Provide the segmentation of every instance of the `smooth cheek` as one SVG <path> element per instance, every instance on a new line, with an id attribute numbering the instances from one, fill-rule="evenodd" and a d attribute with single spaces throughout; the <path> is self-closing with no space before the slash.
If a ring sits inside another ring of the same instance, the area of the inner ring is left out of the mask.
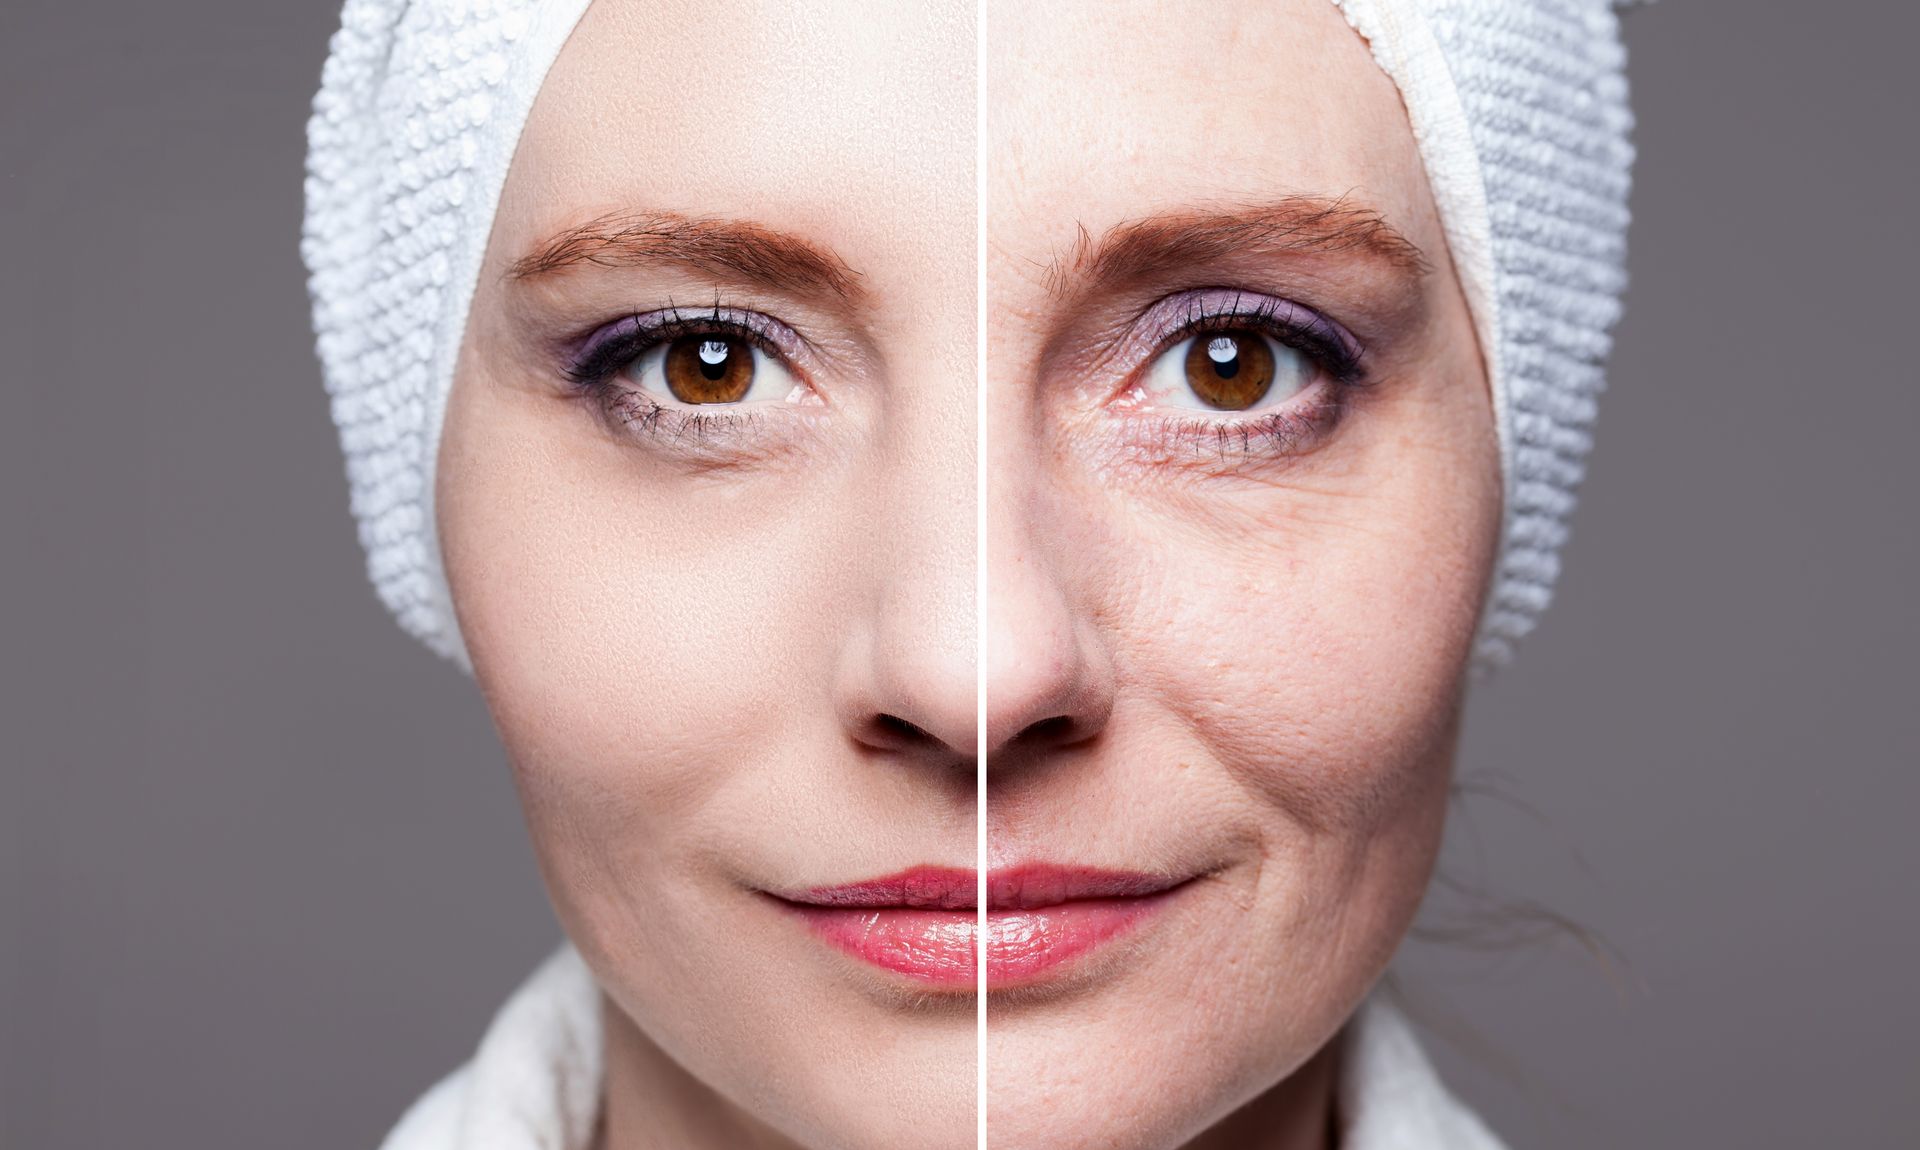
<path id="1" fill-rule="evenodd" d="M 780 526 L 793 495 L 777 476 L 741 483 L 663 483 L 640 462 L 641 447 L 607 438 L 585 407 L 511 388 L 477 373 L 450 406 L 442 463 L 441 528 L 459 614 L 483 691 L 512 761 L 540 858 L 563 916 L 581 919 L 584 946 L 603 935 L 639 947 L 658 932 L 633 931 L 627 919 L 725 879 L 704 855 L 735 836 L 737 822 L 758 817 L 745 797 L 757 775 L 779 771 L 776 755 L 804 755 L 821 741 L 805 689 L 819 682 L 831 635 L 815 589 L 835 535 L 832 516 L 796 515 L 815 529 L 811 537 Z M 686 898 L 690 915 L 704 903 Z"/>
<path id="2" fill-rule="evenodd" d="M 761 1082 L 765 1050 L 805 1050 L 826 1025 L 818 1010 L 740 1011 L 739 1004 L 766 995 L 766 959 L 793 946 L 791 926 L 765 909 L 741 882 L 808 862 L 809 826 L 829 825 L 809 788 L 830 756 L 832 711 L 824 701 L 835 623 L 822 576 L 846 549 L 842 520 L 779 474 L 734 474 L 726 484 L 664 474 L 641 463 L 642 447 L 608 439 L 585 408 L 568 409 L 476 374 L 462 380 L 450 409 L 441 465 L 441 531 L 461 622 L 481 685 L 511 760 L 538 858 L 561 923 L 624 1013 L 704 1082 Z M 807 1078 L 800 1097 L 764 1097 L 768 1116 L 810 1114 L 844 1084 Z M 833 471 L 813 477 L 831 490 Z"/>
<path id="3" fill-rule="evenodd" d="M 903 803 L 926 800 L 923 791 L 858 772 L 834 703 L 850 640 L 870 609 L 875 534 L 897 476 L 879 483 L 855 440 L 821 439 L 802 467 L 742 467 L 709 473 L 667 462 L 661 444 L 618 439 L 599 424 L 591 408 L 481 370 L 463 372 L 449 406 L 437 489 L 441 538 L 458 613 L 481 686 L 513 767 L 537 856 L 560 922 L 621 1011 L 696 1078 L 725 1090 L 752 1090 L 759 1117 L 820 1144 L 894 1146 L 903 1115 L 925 1115 L 936 1131 L 973 1129 L 953 1108 L 969 1100 L 968 1029 L 899 1030 L 897 1015 L 825 979 L 813 943 L 751 887 L 808 876 L 836 877 L 868 856 L 927 848 Z M 877 1033 L 899 1047 L 887 1062 L 807 1053 L 852 1050 Z M 510 364 L 511 355 L 482 348 L 475 363 Z M 825 1115 L 841 1126 L 809 1131 Z"/>

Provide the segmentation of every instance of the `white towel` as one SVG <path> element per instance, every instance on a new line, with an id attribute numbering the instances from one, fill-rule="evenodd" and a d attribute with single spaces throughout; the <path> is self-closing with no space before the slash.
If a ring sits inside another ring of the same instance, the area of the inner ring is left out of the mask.
<path id="1" fill-rule="evenodd" d="M 1473 651 L 1477 669 L 1506 663 L 1517 640 L 1533 628 L 1551 598 L 1577 490 L 1584 473 L 1612 330 L 1621 312 L 1632 149 L 1623 46 L 1612 0 L 1334 0 L 1400 89 L 1488 368 L 1501 445 L 1504 503 L 1501 547 Z"/>
<path id="2" fill-rule="evenodd" d="M 442 418 L 479 268 L 513 151 L 544 77 L 589 0 L 346 0 L 310 117 L 303 243 L 319 357 L 346 461 L 352 509 L 375 590 L 407 631 L 472 672 L 452 610 L 434 524 L 433 482 Z"/>
<path id="3" fill-rule="evenodd" d="M 508 1000 L 486 1033 L 472 1061 L 447 1077 L 414 1104 L 382 1145 L 382 1150 L 588 1150 L 598 1116 L 602 1081 L 601 1000 L 595 981 L 570 945 L 553 954 Z M 1442 1085 L 1403 1016 L 1382 996 L 1368 998 L 1347 1026 L 1335 1078 L 1342 1124 L 1341 1150 L 1504 1150 L 1500 1141 Z"/>

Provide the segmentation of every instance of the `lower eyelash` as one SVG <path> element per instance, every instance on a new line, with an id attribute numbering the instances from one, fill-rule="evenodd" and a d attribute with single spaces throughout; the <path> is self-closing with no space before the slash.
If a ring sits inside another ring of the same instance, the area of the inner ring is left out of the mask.
<path id="1" fill-rule="evenodd" d="M 1203 459 L 1224 460 L 1243 457 L 1302 454 L 1318 444 L 1338 422 L 1346 407 L 1336 391 L 1335 398 L 1318 401 L 1301 409 L 1276 411 L 1256 416 L 1229 420 L 1172 416 L 1163 416 L 1150 420 L 1138 431 L 1134 450 L 1165 461 Z"/>
<path id="2" fill-rule="evenodd" d="M 611 378 L 581 382 L 581 388 L 598 406 L 610 425 L 617 429 L 665 436 L 675 441 L 692 440 L 697 442 L 722 435 L 741 431 L 759 417 L 747 412 L 711 413 L 670 408 L 635 389 L 620 385 Z"/>

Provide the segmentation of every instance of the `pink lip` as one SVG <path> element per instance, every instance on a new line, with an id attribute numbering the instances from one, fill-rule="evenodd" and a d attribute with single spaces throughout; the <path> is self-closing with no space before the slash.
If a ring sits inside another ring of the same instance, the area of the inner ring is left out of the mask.
<path id="1" fill-rule="evenodd" d="M 977 872 L 963 868 L 917 867 L 884 877 L 777 897 L 830 944 L 869 963 L 942 988 L 961 989 L 976 986 L 979 933 Z M 991 990 L 1028 983 L 1120 936 L 1157 908 L 1184 880 L 1094 868 L 1028 864 L 991 871 L 987 876 L 986 955 L 988 985 Z"/>

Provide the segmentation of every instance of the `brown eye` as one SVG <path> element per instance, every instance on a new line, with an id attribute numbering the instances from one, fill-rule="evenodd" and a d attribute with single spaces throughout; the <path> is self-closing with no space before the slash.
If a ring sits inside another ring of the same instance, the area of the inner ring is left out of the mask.
<path id="1" fill-rule="evenodd" d="M 663 367 L 666 385 L 676 400 L 692 405 L 736 403 L 748 394 L 755 377 L 754 350 L 742 341 L 711 334 L 700 334 L 675 339 L 666 350 Z"/>
<path id="2" fill-rule="evenodd" d="M 1275 371 L 1274 357 L 1264 336 L 1248 331 L 1223 331 L 1194 337 L 1185 359 L 1185 379 L 1193 394 L 1209 407 L 1234 411 L 1247 409 L 1264 397 L 1274 381 Z"/>

